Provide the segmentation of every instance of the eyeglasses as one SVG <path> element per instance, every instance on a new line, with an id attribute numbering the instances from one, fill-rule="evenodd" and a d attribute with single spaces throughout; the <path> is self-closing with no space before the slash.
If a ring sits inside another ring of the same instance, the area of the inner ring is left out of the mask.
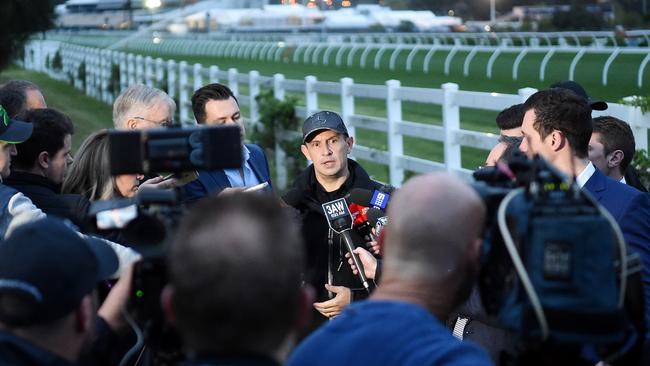
<path id="1" fill-rule="evenodd" d="M 155 121 L 151 120 L 141 117 L 132 117 L 135 119 L 141 120 L 147 122 L 157 125 L 161 127 L 169 127 L 175 124 L 173 120 L 171 120 Z"/>

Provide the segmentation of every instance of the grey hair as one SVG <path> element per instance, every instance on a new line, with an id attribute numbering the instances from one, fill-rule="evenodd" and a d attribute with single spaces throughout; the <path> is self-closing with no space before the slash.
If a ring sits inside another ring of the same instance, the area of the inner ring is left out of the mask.
<path id="1" fill-rule="evenodd" d="M 141 83 L 137 83 L 124 90 L 116 99 L 113 106 L 113 121 L 115 129 L 125 129 L 128 119 L 133 111 L 150 108 L 157 102 L 163 102 L 168 105 L 172 116 L 175 114 L 176 104 L 174 100 L 166 93 L 162 90 L 155 88 L 149 87 Z"/>

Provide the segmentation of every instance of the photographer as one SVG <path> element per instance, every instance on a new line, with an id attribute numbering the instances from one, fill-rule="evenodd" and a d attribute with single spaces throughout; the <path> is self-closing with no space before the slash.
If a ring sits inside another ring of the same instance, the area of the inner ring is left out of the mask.
<path id="1" fill-rule="evenodd" d="M 524 114 L 523 104 L 518 104 L 509 107 L 500 112 L 496 118 L 496 123 L 500 131 L 498 143 L 491 150 L 486 160 L 485 166 L 494 166 L 501 159 L 508 158 L 510 151 L 510 147 L 514 144 L 520 145 L 521 139 L 521 126 Z"/>
<path id="2" fill-rule="evenodd" d="M 302 244 L 296 227 L 291 219 L 271 196 L 235 193 L 207 198 L 197 203 L 182 221 L 168 254 L 170 284 L 164 289 L 161 301 L 168 321 L 175 324 L 181 335 L 190 360 L 187 365 L 281 365 L 292 346 L 297 332 L 305 323 L 312 295 L 301 286 L 301 275 L 303 260 Z"/>
<path id="3" fill-rule="evenodd" d="M 80 236 L 62 222 L 54 219 L 45 218 L 24 225 L 15 230 L 13 234 L 0 245 L 0 359 L 2 364 L 19 366 L 50 365 L 74 365 L 83 353 L 92 352 L 89 348 L 91 342 L 98 342 L 94 335 L 101 335 L 105 341 L 109 327 L 116 330 L 122 327 L 119 310 L 126 300 L 123 289 L 130 279 L 127 275 L 114 288 L 98 312 L 95 286 L 101 281 L 111 278 L 118 268 L 118 260 L 113 249 L 103 241 Z"/>
<path id="4" fill-rule="evenodd" d="M 358 163 L 348 158 L 354 143 L 353 137 L 349 136 L 343 120 L 338 114 L 328 111 L 321 111 L 307 118 L 303 125 L 303 144 L 301 150 L 304 156 L 313 163 L 299 175 L 293 186 L 294 190 L 303 193 L 296 202 L 289 202 L 300 212 L 302 221 L 302 231 L 307 250 L 307 266 L 306 281 L 316 287 L 318 303 L 314 303 L 315 309 L 327 318 L 335 317 L 354 299 L 365 298 L 367 295 L 358 278 L 354 276 L 345 258 L 346 249 L 341 237 L 330 230 L 321 205 L 332 200 L 343 197 L 354 188 L 360 188 L 368 190 L 376 190 L 382 187 L 380 183 L 373 181 Z M 353 229 L 352 237 L 357 245 L 364 244 L 362 238 Z M 328 296 L 329 291 L 333 297 Z"/>

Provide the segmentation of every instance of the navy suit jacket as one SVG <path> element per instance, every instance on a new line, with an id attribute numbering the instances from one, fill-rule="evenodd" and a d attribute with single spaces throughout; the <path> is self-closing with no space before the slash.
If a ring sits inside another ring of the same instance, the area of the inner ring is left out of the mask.
<path id="1" fill-rule="evenodd" d="M 208 195 L 217 194 L 227 187 L 232 187 L 223 169 L 213 171 L 199 171 L 199 177 L 195 180 L 184 186 L 184 191 L 183 202 L 192 202 L 200 199 Z M 269 168 L 267 159 L 261 147 L 253 144 L 246 144 L 250 154 L 248 162 L 254 173 L 260 182 L 268 182 L 269 186 L 267 190 L 272 190 Z"/>
<path id="2" fill-rule="evenodd" d="M 643 271 L 643 277 L 646 305 L 646 324 L 650 325 L 650 195 L 607 177 L 596 168 L 594 173 L 584 186 L 600 204 L 610 212 L 619 225 L 627 243 L 630 249 L 641 256 Z M 650 336 L 650 329 L 647 329 L 646 337 Z"/>

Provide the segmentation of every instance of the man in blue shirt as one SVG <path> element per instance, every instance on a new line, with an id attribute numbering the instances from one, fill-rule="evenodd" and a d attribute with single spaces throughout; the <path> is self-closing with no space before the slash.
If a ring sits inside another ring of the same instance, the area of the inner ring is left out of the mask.
<path id="1" fill-rule="evenodd" d="M 230 169 L 211 171 L 200 171 L 198 179 L 184 186 L 184 202 L 190 202 L 195 201 L 208 195 L 231 191 L 240 191 L 246 188 L 265 182 L 269 183 L 267 190 L 271 189 L 270 173 L 266 157 L 261 147 L 253 144 L 244 144 L 243 149 L 243 165 L 241 169 Z M 227 86 L 213 82 L 197 90 L 192 97 L 192 109 L 197 122 L 201 125 L 221 125 L 234 124 L 240 127 L 243 141 L 245 137 L 245 129 L 238 102 L 231 90 Z"/>
<path id="2" fill-rule="evenodd" d="M 308 337 L 294 352 L 288 362 L 289 366 L 312 365 L 491 365 L 491 361 L 483 351 L 471 343 L 458 341 L 442 323 L 449 313 L 466 299 L 473 285 L 477 272 L 485 208 L 480 198 L 469 186 L 458 179 L 444 174 L 430 174 L 415 177 L 405 184 L 394 196 L 388 213 L 390 218 L 386 232 L 382 282 L 367 301 L 360 301 L 349 306 L 337 317 Z"/>

